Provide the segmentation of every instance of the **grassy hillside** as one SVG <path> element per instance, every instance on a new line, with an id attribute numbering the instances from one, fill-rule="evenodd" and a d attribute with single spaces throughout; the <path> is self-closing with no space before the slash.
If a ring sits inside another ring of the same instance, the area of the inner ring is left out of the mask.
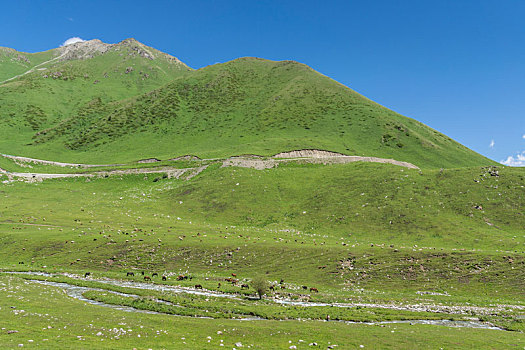
<path id="1" fill-rule="evenodd" d="M 0 55 L 0 59 L 9 60 L 9 65 L 2 65 L 1 73 L 11 77 L 29 70 L 29 73 L 0 85 L 0 148 L 7 153 L 31 153 L 31 148 L 26 147 L 37 133 L 62 123 L 72 117 L 96 112 L 102 106 L 108 110 L 117 101 L 144 93 L 158 88 L 176 77 L 184 74 L 192 69 L 175 58 L 141 44 L 131 38 L 118 44 L 110 45 L 95 41 L 84 42 L 36 54 L 25 54 L 10 50 L 4 50 L 4 55 Z M 52 155 L 54 150 L 43 150 L 41 154 Z M 30 70 L 34 66 L 49 60 L 49 62 Z M 67 152 L 62 145 L 60 152 Z M 20 57 L 19 61 L 9 57 Z M 77 126 L 83 128 L 81 123 Z"/>
<path id="2" fill-rule="evenodd" d="M 5 153 L 67 161 L 118 162 L 150 157 L 167 158 L 190 153 L 203 157 L 220 157 L 248 153 L 269 155 L 284 151 L 309 148 L 334 151 L 350 155 L 376 156 L 410 162 L 422 167 L 447 168 L 493 164 L 493 162 L 420 123 L 391 111 L 304 65 L 293 61 L 277 62 L 254 58 L 244 58 L 192 71 L 178 61 L 164 59 L 164 55 L 133 41 L 125 41 L 109 51 L 76 59 L 74 54 L 69 60 L 56 62 L 45 71 L 37 71 L 0 86 L 0 146 Z M 157 59 L 142 56 L 146 49 Z"/>
<path id="3" fill-rule="evenodd" d="M 327 284 L 340 283 L 314 271 L 317 267 L 326 263 L 321 251 L 333 257 L 371 249 L 379 261 L 396 258 L 392 247 L 408 252 L 423 250 L 420 254 L 432 256 L 429 262 L 442 264 L 433 254 L 440 251 L 449 252 L 467 250 L 470 259 L 482 259 L 487 254 L 523 256 L 524 244 L 523 238 L 525 190 L 522 186 L 525 174 L 521 169 L 500 169 L 500 177 L 491 177 L 485 169 L 475 168 L 460 170 L 426 170 L 422 172 L 386 165 L 353 163 L 344 165 L 289 165 L 262 171 L 212 166 L 192 180 L 158 179 L 159 174 L 89 179 L 48 180 L 36 184 L 12 183 L 1 187 L 2 205 L 0 228 L 4 233 L 0 249 L 8 261 L 15 259 L 35 260 L 38 264 L 67 266 L 74 255 L 82 258 L 82 266 L 89 267 L 116 255 L 121 267 L 128 265 L 180 266 L 181 256 L 193 251 L 184 266 L 206 270 L 217 264 L 208 265 L 203 257 L 242 243 L 256 261 L 260 254 L 272 256 L 272 268 L 298 280 L 309 277 L 302 275 L 301 269 L 288 272 L 288 259 L 281 260 L 276 255 L 304 257 L 313 254 L 305 268 Z M 139 256 L 161 241 L 163 249 L 143 260 Z M 254 274 L 261 266 L 255 265 L 241 267 Z M 509 279 L 508 288 L 515 289 L 517 285 Z M 69 240 L 77 241 L 73 246 L 63 243 Z M 18 239 L 19 234 L 30 239 L 26 241 Z"/>
<path id="4" fill-rule="evenodd" d="M 38 53 L 22 53 L 10 48 L 0 47 L 0 63 L 1 67 L 0 72 L 0 82 L 11 78 L 27 71 L 34 67 L 54 58 L 55 56 L 55 50 L 51 50 Z"/>

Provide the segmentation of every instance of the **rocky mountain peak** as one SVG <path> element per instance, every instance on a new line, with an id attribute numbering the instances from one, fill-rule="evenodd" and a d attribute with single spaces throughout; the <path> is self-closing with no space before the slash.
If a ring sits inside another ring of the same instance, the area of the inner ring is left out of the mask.
<path id="1" fill-rule="evenodd" d="M 75 43 L 65 46 L 58 48 L 58 52 L 61 60 L 79 60 L 92 58 L 97 55 L 102 54 L 108 51 L 113 45 L 104 43 L 101 40 L 95 39 L 91 40 L 85 41 Z"/>
<path id="2" fill-rule="evenodd" d="M 116 44 L 107 44 L 98 39 L 94 39 L 85 41 L 78 42 L 61 47 L 56 50 L 61 61 L 74 60 L 82 60 L 89 59 L 102 54 L 112 51 L 117 51 L 128 56 L 139 56 L 147 59 L 154 60 L 161 57 L 170 62 L 182 64 L 182 62 L 175 57 L 152 48 L 145 45 L 133 38 L 128 38 Z"/>

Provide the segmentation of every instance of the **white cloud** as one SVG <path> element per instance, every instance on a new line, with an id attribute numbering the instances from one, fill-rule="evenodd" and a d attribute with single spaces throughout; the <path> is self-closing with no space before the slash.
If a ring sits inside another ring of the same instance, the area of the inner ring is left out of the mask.
<path id="1" fill-rule="evenodd" d="M 76 43 L 86 41 L 78 37 L 73 37 L 68 39 L 60 46 L 67 46 Z"/>
<path id="2" fill-rule="evenodd" d="M 492 148 L 494 148 L 495 144 L 495 141 L 493 140 L 491 140 L 489 147 Z"/>
<path id="3" fill-rule="evenodd" d="M 510 156 L 505 160 L 500 161 L 500 163 L 501 163 L 508 166 L 521 167 L 525 167 L 525 151 L 522 152 L 517 154 L 516 157 Z"/>
<path id="4" fill-rule="evenodd" d="M 524 139 L 525 139 L 525 134 L 521 137 Z"/>

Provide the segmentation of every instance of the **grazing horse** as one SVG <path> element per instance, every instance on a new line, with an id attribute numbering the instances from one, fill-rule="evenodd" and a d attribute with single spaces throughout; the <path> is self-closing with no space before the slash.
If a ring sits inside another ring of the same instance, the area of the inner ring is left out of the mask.
<path id="1" fill-rule="evenodd" d="M 163 275 L 162 277 L 162 281 L 167 281 L 167 277 Z"/>
<path id="2" fill-rule="evenodd" d="M 249 289 L 249 285 L 247 284 L 242 284 L 241 287 L 241 289 Z"/>
<path id="3" fill-rule="evenodd" d="M 151 281 L 151 278 L 148 276 L 144 276 L 144 281 Z"/>
<path id="4" fill-rule="evenodd" d="M 302 286 L 303 291 L 304 290 L 307 290 L 309 288 L 306 286 Z"/>
<path id="5" fill-rule="evenodd" d="M 158 273 L 154 272 L 153 274 L 152 272 L 152 277 L 153 277 L 157 276 L 158 278 Z"/>
<path id="6" fill-rule="evenodd" d="M 201 289 L 202 290 L 203 289 L 202 285 L 198 284 L 197 283 L 194 287 L 196 288 L 194 289 Z"/>
<path id="7" fill-rule="evenodd" d="M 313 292 L 318 293 L 319 292 L 317 288 L 311 287 L 310 290 L 310 292 Z"/>
<path id="8" fill-rule="evenodd" d="M 86 272 L 84 277 L 86 278 L 92 274 L 90 272 Z"/>
<path id="9" fill-rule="evenodd" d="M 134 276 L 134 272 L 127 272 L 126 276 Z"/>

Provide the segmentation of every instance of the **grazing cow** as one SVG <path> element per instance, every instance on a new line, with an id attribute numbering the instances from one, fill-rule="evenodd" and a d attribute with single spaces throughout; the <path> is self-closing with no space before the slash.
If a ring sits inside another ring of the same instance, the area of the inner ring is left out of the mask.
<path id="1" fill-rule="evenodd" d="M 22 261 L 17 264 L 24 264 L 24 262 Z"/>
<path id="2" fill-rule="evenodd" d="M 163 275 L 162 277 L 162 281 L 167 281 L 167 277 Z"/>
<path id="3" fill-rule="evenodd" d="M 281 278 L 279 284 L 283 284 L 284 283 L 284 279 Z"/>
<path id="4" fill-rule="evenodd" d="M 196 288 L 194 289 L 201 289 L 202 290 L 203 289 L 202 285 L 198 284 L 197 283 L 194 287 Z"/>
<path id="5" fill-rule="evenodd" d="M 281 289 L 286 289 L 285 285 L 281 285 L 281 287 L 280 285 Z"/>
<path id="6" fill-rule="evenodd" d="M 270 290 L 275 291 L 275 285 L 271 285 L 269 288 Z"/>
<path id="7" fill-rule="evenodd" d="M 177 281 L 187 280 L 188 278 L 189 277 L 184 275 L 180 275 L 177 277 Z"/>
<path id="8" fill-rule="evenodd" d="M 236 273 L 232 273 L 232 277 L 237 277 L 237 274 Z"/>
<path id="9" fill-rule="evenodd" d="M 148 276 L 144 276 L 144 281 L 151 281 L 151 278 Z"/>
<path id="10" fill-rule="evenodd" d="M 141 271 L 141 275 L 144 276 L 145 274 L 145 272 L 143 271 Z"/>
<path id="11" fill-rule="evenodd" d="M 219 281 L 218 286 L 217 288 L 220 289 L 221 288 L 221 284 Z"/>
<path id="12" fill-rule="evenodd" d="M 249 289 L 249 285 L 247 284 L 242 284 L 241 287 L 241 289 Z"/>
<path id="13" fill-rule="evenodd" d="M 311 287 L 310 290 L 310 292 L 313 292 L 318 293 L 319 292 L 317 288 Z"/>
<path id="14" fill-rule="evenodd" d="M 90 272 L 86 272 L 85 274 L 85 278 L 86 278 L 92 274 Z"/>
<path id="15" fill-rule="evenodd" d="M 309 288 L 306 286 L 302 286 L 303 291 L 304 290 L 307 290 Z"/>
<path id="16" fill-rule="evenodd" d="M 134 276 L 134 272 L 127 272 L 126 276 Z"/>
<path id="17" fill-rule="evenodd" d="M 156 273 L 152 273 L 152 277 L 153 277 L 157 276 L 158 278 L 158 273 L 154 272 Z"/>

